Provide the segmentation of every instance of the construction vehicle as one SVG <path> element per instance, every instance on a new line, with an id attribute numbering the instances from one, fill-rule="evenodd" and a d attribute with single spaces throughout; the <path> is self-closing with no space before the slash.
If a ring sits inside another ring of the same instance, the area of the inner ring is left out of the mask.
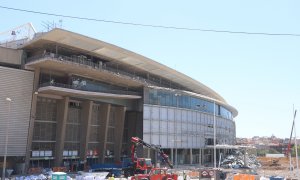
<path id="1" fill-rule="evenodd" d="M 171 174 L 167 172 L 168 168 L 153 168 L 152 166 L 151 159 L 141 158 L 137 158 L 136 155 L 136 147 L 140 145 L 144 146 L 153 150 L 157 152 L 161 157 L 169 166 L 170 168 L 174 168 L 171 162 L 169 161 L 168 157 L 163 151 L 160 146 L 147 143 L 137 137 L 132 137 L 131 139 L 132 145 L 131 149 L 132 161 L 134 164 L 134 172 L 135 172 L 131 179 L 134 180 L 177 180 L 178 176 L 179 175 L 173 174 Z"/>
<path id="2" fill-rule="evenodd" d="M 148 175 L 148 173 L 152 171 L 153 167 L 153 166 L 152 162 L 150 158 L 138 158 L 136 154 L 136 150 L 137 146 L 144 146 L 152 150 L 153 150 L 159 154 L 165 163 L 166 162 L 169 166 L 170 168 L 174 168 L 171 162 L 169 161 L 168 156 L 163 151 L 159 145 L 155 145 L 144 142 L 143 140 L 137 137 L 132 137 L 131 140 L 132 144 L 131 149 L 131 162 L 126 162 L 126 164 L 124 159 L 124 161 L 121 165 L 117 165 L 109 164 L 109 166 L 106 164 L 96 164 L 92 165 L 92 170 L 95 171 L 109 170 L 108 169 L 114 170 L 114 174 L 121 174 L 115 171 L 122 171 L 122 174 L 124 174 L 127 178 L 128 176 L 132 176 L 135 174 L 144 174 Z"/>
<path id="3" fill-rule="evenodd" d="M 167 163 L 171 169 L 173 168 L 173 164 L 169 161 L 168 156 L 162 150 L 160 145 L 155 145 L 147 143 L 139 138 L 137 137 L 132 137 L 131 140 L 132 144 L 133 142 L 131 149 L 131 155 L 132 161 L 134 164 L 135 171 L 136 170 L 142 170 L 142 171 L 151 169 L 152 167 L 151 159 L 141 158 L 137 158 L 136 155 L 136 147 L 140 145 L 141 145 L 153 150 L 158 153 L 163 160 L 163 161 Z"/>

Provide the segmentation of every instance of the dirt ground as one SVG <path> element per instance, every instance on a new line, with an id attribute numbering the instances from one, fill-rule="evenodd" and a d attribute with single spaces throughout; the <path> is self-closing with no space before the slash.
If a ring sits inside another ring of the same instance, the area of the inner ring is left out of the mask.
<path id="1" fill-rule="evenodd" d="M 257 160 L 261 163 L 262 167 L 258 169 L 257 172 L 260 176 L 279 176 L 289 178 L 295 178 L 300 179 L 300 173 L 297 169 L 296 159 L 294 158 L 292 158 L 292 166 L 294 167 L 292 171 L 289 170 L 290 164 L 289 158 L 288 157 L 278 158 L 272 158 L 262 157 L 258 157 Z M 298 160 L 299 165 L 300 165 L 300 161 Z"/>
<path id="2" fill-rule="evenodd" d="M 292 171 L 289 170 L 290 165 L 289 160 L 287 157 L 281 158 L 274 158 L 258 157 L 257 160 L 261 163 L 261 167 L 257 169 L 223 169 L 224 173 L 225 171 L 227 175 L 227 180 L 231 180 L 235 178 L 232 178 L 237 174 L 253 174 L 253 175 L 257 174 L 256 179 L 258 179 L 261 177 L 265 177 L 267 178 L 273 176 L 278 176 L 283 177 L 287 179 L 296 179 L 300 180 L 300 171 L 298 171 L 296 167 L 297 167 L 295 158 L 292 159 L 292 164 L 294 167 Z M 299 162 L 299 167 L 300 165 L 300 160 Z M 192 175 L 189 176 L 193 177 Z"/>

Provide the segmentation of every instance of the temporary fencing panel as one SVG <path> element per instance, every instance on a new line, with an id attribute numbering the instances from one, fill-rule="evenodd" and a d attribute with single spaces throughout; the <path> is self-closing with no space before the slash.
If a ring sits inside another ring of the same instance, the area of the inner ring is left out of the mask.
<path id="1" fill-rule="evenodd" d="M 234 175 L 234 178 L 232 179 L 237 180 L 255 180 L 256 178 L 256 176 L 255 175 L 247 174 L 238 174 Z"/>
<path id="2" fill-rule="evenodd" d="M 67 179 L 66 174 L 67 173 L 61 172 L 56 172 L 52 174 L 52 180 L 66 180 Z"/>

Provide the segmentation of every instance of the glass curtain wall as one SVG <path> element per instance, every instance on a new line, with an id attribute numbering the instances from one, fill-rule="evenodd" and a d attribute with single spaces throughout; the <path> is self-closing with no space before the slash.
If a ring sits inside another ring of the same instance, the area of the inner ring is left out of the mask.
<path id="1" fill-rule="evenodd" d="M 206 113 L 213 114 L 214 112 L 214 103 L 200 98 L 182 93 L 182 94 L 177 93 L 174 91 L 170 91 L 161 89 L 157 89 L 145 88 L 144 93 L 144 103 L 147 104 L 157 105 L 164 106 L 174 107 L 178 108 L 191 109 L 204 112 Z M 215 114 L 224 118 L 233 120 L 232 113 L 224 107 L 217 104 L 215 104 L 216 106 L 215 110 Z"/>

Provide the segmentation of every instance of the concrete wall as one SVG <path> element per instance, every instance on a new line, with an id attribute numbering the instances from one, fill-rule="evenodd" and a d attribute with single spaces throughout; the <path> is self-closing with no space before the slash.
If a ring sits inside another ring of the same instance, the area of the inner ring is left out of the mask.
<path id="1" fill-rule="evenodd" d="M 8 48 L 0 47 L 0 63 L 10 64 L 17 65 L 21 65 L 21 60 L 23 52 L 23 50 L 10 49 Z"/>
<path id="2" fill-rule="evenodd" d="M 26 151 L 26 147 L 27 141 L 30 116 L 31 104 L 33 92 L 33 81 L 34 73 L 32 72 L 4 67 L 0 66 L 0 117 L 0 156 L 4 156 L 5 144 L 5 135 L 8 131 L 8 156 L 24 156 Z M 12 101 L 10 104 L 10 112 L 9 109 L 9 102 L 5 100 L 8 97 L 12 99 Z"/>

